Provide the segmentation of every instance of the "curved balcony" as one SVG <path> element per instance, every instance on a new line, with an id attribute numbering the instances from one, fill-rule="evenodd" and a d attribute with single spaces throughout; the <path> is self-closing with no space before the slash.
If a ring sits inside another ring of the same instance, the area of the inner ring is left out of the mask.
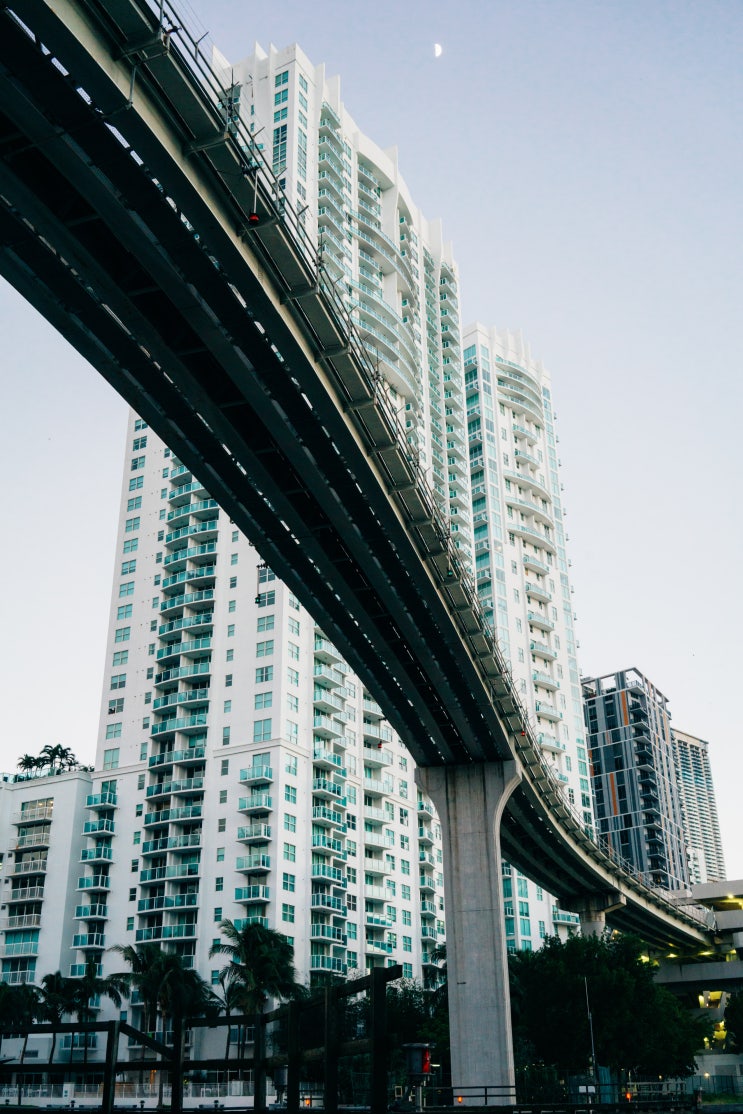
<path id="1" fill-rule="evenodd" d="M 549 603 L 553 598 L 551 593 L 546 586 L 532 582 L 525 582 L 524 589 L 529 598 L 545 603 Z"/>
<path id="2" fill-rule="evenodd" d="M 204 760 L 206 749 L 203 744 L 175 751 L 167 751 L 151 756 L 148 761 L 149 769 L 160 768 L 166 768 L 173 765 L 187 765 Z"/>
<path id="3" fill-rule="evenodd" d="M 540 657 L 545 660 L 550 661 L 554 661 L 558 654 L 547 644 L 532 640 L 530 643 L 530 653 L 535 656 Z"/>
<path id="4" fill-rule="evenodd" d="M 344 794 L 344 788 L 341 784 L 324 777 L 314 777 L 312 784 L 312 791 L 313 797 L 333 802 L 338 807 L 345 807 L 346 801 Z"/>
<path id="5" fill-rule="evenodd" d="M 347 879 L 343 871 L 339 868 L 330 866 L 324 863 L 313 863 L 311 867 L 311 877 L 313 881 L 323 881 L 328 882 L 335 887 L 343 889 L 347 888 Z"/>
<path id="6" fill-rule="evenodd" d="M 195 615 L 182 617 L 160 625 L 158 629 L 158 637 L 163 641 L 180 641 L 182 632 L 187 631 L 192 635 L 196 634 L 211 633 L 213 626 L 213 611 L 204 611 Z"/>
<path id="7" fill-rule="evenodd" d="M 550 675 L 541 671 L 532 671 L 532 679 L 534 684 L 553 691 L 559 690 L 560 685 L 558 681 L 557 681 Z"/>
<path id="8" fill-rule="evenodd" d="M 335 916 L 347 918 L 348 912 L 344 900 L 331 894 L 321 893 L 313 893 L 311 896 L 311 908 L 319 911 L 321 910 L 330 913 Z"/>
<path id="9" fill-rule="evenodd" d="M 196 713 L 190 716 L 180 718 L 172 717 L 153 724 L 151 730 L 151 734 L 153 738 L 176 732 L 188 734 L 203 731 L 207 725 L 207 713 Z"/>
<path id="10" fill-rule="evenodd" d="M 203 791 L 204 783 L 204 777 L 194 777 L 194 778 L 175 780 L 160 783 L 146 787 L 146 799 L 152 799 L 169 796 L 172 794 L 184 794 L 199 793 Z"/>
<path id="11" fill-rule="evenodd" d="M 313 806 L 312 813 L 312 820 L 314 824 L 328 828 L 337 828 L 345 833 L 346 827 L 342 813 L 325 806 Z"/>
<path id="12" fill-rule="evenodd" d="M 313 833 L 311 837 L 311 850 L 316 853 L 325 855 L 329 857 L 345 861 L 347 857 L 342 841 L 334 837 L 319 833 Z"/>
<path id="13" fill-rule="evenodd" d="M 212 669 L 211 662 L 207 661 L 185 666 L 176 666 L 172 668 L 163 670 L 155 675 L 154 682 L 155 687 L 161 687 L 167 684 L 171 684 L 175 681 L 180 679 L 201 678 L 206 678 L 210 677 Z"/>
<path id="14" fill-rule="evenodd" d="M 562 714 L 555 706 L 550 703 L 542 701 L 535 701 L 535 710 L 538 717 L 547 719 L 554 722 L 559 722 L 562 718 Z"/>
<path id="15" fill-rule="evenodd" d="M 529 610 L 527 613 L 527 622 L 533 627 L 546 632 L 550 632 L 554 630 L 554 623 L 544 612 L 536 612 Z"/>
<path id="16" fill-rule="evenodd" d="M 341 927 L 322 923 L 313 923 L 311 926 L 311 939 L 324 940 L 328 940 L 335 944 L 345 947 L 347 942 L 347 935 Z"/>
<path id="17" fill-rule="evenodd" d="M 552 571 L 551 566 L 543 561 L 535 555 L 524 553 L 521 558 L 525 568 L 534 571 L 547 575 Z"/>
<path id="18" fill-rule="evenodd" d="M 195 611 L 207 610 L 212 608 L 215 594 L 213 589 L 206 589 L 197 592 L 185 593 L 164 599 L 160 605 L 160 611 L 162 615 L 166 615 L 173 611 L 188 608 Z"/>
<path id="19" fill-rule="evenodd" d="M 187 806 L 163 809 L 150 813 L 145 814 L 143 824 L 143 826 L 148 827 L 160 825 L 171 822 L 183 822 L 202 818 L 202 803 Z"/>

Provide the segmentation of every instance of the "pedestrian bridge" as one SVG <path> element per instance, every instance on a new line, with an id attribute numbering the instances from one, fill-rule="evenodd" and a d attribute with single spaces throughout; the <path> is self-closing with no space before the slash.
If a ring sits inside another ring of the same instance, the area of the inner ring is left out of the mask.
<path id="1" fill-rule="evenodd" d="M 421 769 L 420 778 L 437 805 L 445 834 L 450 980 L 463 988 L 459 1008 L 474 1017 L 475 983 L 490 1000 L 504 993 L 505 956 L 494 984 L 483 978 L 483 952 L 490 958 L 501 931 L 500 853 L 596 928 L 608 921 L 661 947 L 701 948 L 710 938 L 697 913 L 672 904 L 637 878 L 611 852 L 590 839 L 541 753 L 506 665 L 480 610 L 473 578 L 463 563 L 368 355 L 302 226 L 246 131 L 224 116 L 220 83 L 177 11 L 162 0 L 12 0 L 0 17 L 0 271 L 116 389 L 191 468 L 326 631 L 377 699 Z"/>

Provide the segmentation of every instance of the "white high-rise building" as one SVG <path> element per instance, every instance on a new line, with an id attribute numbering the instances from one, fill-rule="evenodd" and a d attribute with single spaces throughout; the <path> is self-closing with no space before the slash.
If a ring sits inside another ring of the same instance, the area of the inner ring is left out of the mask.
<path id="1" fill-rule="evenodd" d="M 93 800 L 86 826 L 87 902 L 78 913 L 72 967 L 94 954 L 108 971 L 121 962 L 102 947 L 154 941 L 179 952 L 206 977 L 216 980 L 221 962 L 208 957 L 222 920 L 256 921 L 282 931 L 293 941 L 298 974 L 313 985 L 353 970 L 400 963 L 406 976 L 436 981 L 437 966 L 430 953 L 443 940 L 444 914 L 440 834 L 430 803 L 416 791 L 413 764 L 375 702 L 313 619 L 230 522 L 198 479 L 134 414 L 130 419 Z M 232 69 L 228 111 L 242 113 L 279 176 L 288 198 L 304 210 L 305 227 L 321 244 L 325 279 L 341 291 L 389 395 L 404 416 L 411 446 L 427 475 L 464 556 L 472 552 L 456 269 L 437 223 L 429 224 L 414 205 L 391 152 L 383 152 L 359 132 L 340 101 L 339 86 L 294 48 L 261 52 Z"/>
<path id="2" fill-rule="evenodd" d="M 476 325 L 466 329 L 463 338 L 476 581 L 480 600 L 492 625 L 546 757 L 571 806 L 587 829 L 593 828 L 593 811 L 583 724 L 580 681 L 576 660 L 573 605 L 563 522 L 562 489 L 557 451 L 550 377 L 540 362 L 534 360 L 521 335 Z M 577 916 L 559 909 L 552 897 L 505 866 L 506 930 L 509 950 L 538 947 L 543 937 L 577 924 Z"/>
<path id="3" fill-rule="evenodd" d="M 689 862 L 689 876 L 692 886 L 725 880 L 726 872 L 709 753 L 709 742 L 675 728 L 671 728 L 671 739 L 682 813 L 683 830 Z"/>

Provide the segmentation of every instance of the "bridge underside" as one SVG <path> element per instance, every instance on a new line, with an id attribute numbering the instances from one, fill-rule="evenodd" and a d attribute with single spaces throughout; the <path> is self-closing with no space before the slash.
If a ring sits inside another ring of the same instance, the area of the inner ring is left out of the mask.
<path id="1" fill-rule="evenodd" d="M 44 0 L 18 0 L 14 7 L 37 41 L 4 9 L 0 25 L 0 271 L 108 380 L 194 472 L 318 621 L 371 690 L 419 765 L 521 760 L 522 782 L 509 801 L 502 829 L 503 855 L 569 906 L 587 893 L 621 886 L 628 898 L 615 923 L 663 941 L 704 939 L 698 930 L 617 871 L 574 821 L 532 738 L 491 635 L 483 628 L 464 573 L 371 371 L 354 349 L 341 312 L 320 288 L 322 276 L 286 233 L 271 194 L 223 134 L 223 122 L 197 94 L 168 52 L 148 60 L 125 46 L 154 32 L 135 2 L 56 4 L 53 12 Z M 106 41 L 108 54 L 97 59 L 85 42 Z M 247 218 L 254 208 L 261 220 L 252 227 Z"/>

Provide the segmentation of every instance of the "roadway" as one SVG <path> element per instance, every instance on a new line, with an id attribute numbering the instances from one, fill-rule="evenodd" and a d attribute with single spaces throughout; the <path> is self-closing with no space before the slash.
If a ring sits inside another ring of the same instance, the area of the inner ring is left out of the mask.
<path id="1" fill-rule="evenodd" d="M 641 883 L 588 838 L 543 758 L 507 669 L 478 605 L 476 591 L 365 353 L 303 230 L 245 134 L 231 135 L 219 107 L 219 85 L 186 33 L 176 12 L 163 28 L 145 0 L 16 0 L 0 19 L 0 271 L 118 391 L 193 470 L 332 639 L 377 699 L 419 766 L 498 761 L 517 756 L 522 778 L 508 805 L 500 836 L 504 855 L 569 908 L 591 893 L 618 897 L 610 922 L 661 946 L 699 947 L 708 939 L 699 922 Z"/>

